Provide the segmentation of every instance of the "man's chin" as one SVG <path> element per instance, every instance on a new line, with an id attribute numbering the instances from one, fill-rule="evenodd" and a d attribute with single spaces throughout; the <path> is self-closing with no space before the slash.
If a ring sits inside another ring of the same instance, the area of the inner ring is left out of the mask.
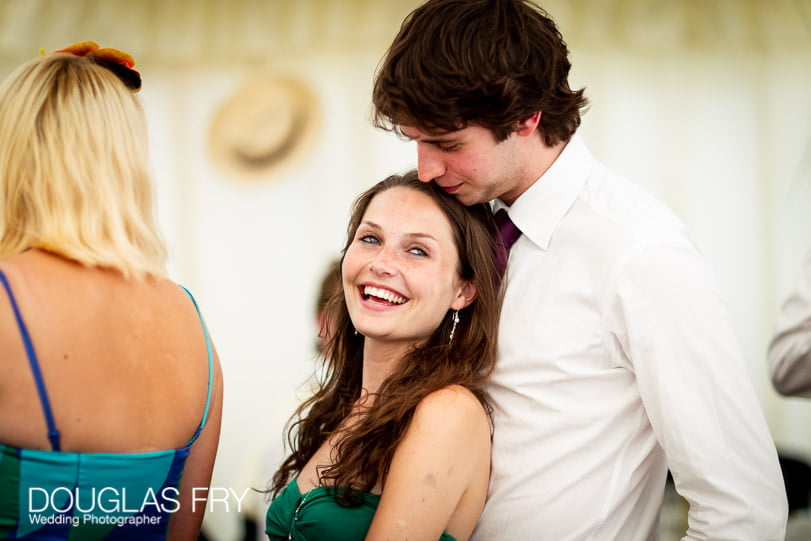
<path id="1" fill-rule="evenodd" d="M 466 206 L 471 206 L 482 203 L 486 203 L 491 200 L 485 198 L 484 194 L 478 193 L 474 193 L 466 192 L 464 193 L 460 193 L 454 194 L 458 201 L 459 201 Z"/>

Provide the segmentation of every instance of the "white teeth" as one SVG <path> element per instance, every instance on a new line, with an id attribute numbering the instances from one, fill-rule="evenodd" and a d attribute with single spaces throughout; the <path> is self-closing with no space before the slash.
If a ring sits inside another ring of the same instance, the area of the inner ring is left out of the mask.
<path id="1" fill-rule="evenodd" d="M 401 304 L 405 303 L 407 299 L 394 293 L 390 291 L 370 286 L 364 286 L 364 295 L 372 296 L 383 299 L 389 302 L 396 304 Z"/>

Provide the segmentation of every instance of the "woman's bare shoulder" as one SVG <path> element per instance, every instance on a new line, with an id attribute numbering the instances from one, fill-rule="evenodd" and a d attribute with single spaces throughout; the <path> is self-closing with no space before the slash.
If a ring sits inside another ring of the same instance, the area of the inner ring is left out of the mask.
<path id="1" fill-rule="evenodd" d="M 489 419 L 483 405 L 472 391 L 460 385 L 451 385 L 430 393 L 419 402 L 414 414 L 414 422 L 429 428 L 445 431 L 465 431 L 476 426 L 489 426 Z"/>

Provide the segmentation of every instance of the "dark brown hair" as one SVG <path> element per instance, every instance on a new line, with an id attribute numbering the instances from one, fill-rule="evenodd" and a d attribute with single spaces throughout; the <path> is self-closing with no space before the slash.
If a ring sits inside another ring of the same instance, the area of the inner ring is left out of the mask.
<path id="1" fill-rule="evenodd" d="M 539 132 L 548 146 L 568 141 L 579 126 L 581 111 L 588 104 L 582 90 L 572 91 L 567 83 L 570 66 L 567 47 L 554 22 L 543 9 L 527 0 L 429 0 L 406 18 L 377 71 L 373 91 L 374 125 L 387 130 L 398 131 L 398 126 L 412 126 L 429 133 L 439 133 L 459 130 L 471 123 L 490 129 L 497 142 L 506 139 L 517 127 L 518 122 L 542 110 Z"/>
<path id="2" fill-rule="evenodd" d="M 495 228 L 488 205 L 482 204 L 466 207 L 432 183 L 420 183 L 415 170 L 403 175 L 394 175 L 375 185 L 356 200 L 348 228 L 346 249 L 353 240 L 367 207 L 378 194 L 395 187 L 405 187 L 425 194 L 435 201 L 450 222 L 459 258 L 458 276 L 474 283 L 478 291 L 475 300 L 459 312 L 460 321 L 451 344 L 449 337 L 451 326 L 450 311 L 425 344 L 413 348 L 398 365 L 398 369 L 382 383 L 373 403 L 350 429 L 345 430 L 332 458 L 334 464 L 319 471 L 321 484 L 346 488 L 341 497 L 351 496 L 351 489 L 370 490 L 378 480 L 385 481 L 391 459 L 407 428 L 419 402 L 431 392 L 456 384 L 469 389 L 481 402 L 489 414 L 492 410 L 484 386 L 495 366 L 497 332 L 501 300 L 500 280 L 493 259 L 493 236 Z M 342 292 L 328 301 L 327 309 L 335 324 L 334 334 L 325 351 L 326 375 L 317 392 L 299 408 L 287 437 L 292 451 L 272 479 L 271 490 L 274 496 L 281 490 L 349 416 L 361 395 L 362 358 L 364 337 L 355 333 Z"/>

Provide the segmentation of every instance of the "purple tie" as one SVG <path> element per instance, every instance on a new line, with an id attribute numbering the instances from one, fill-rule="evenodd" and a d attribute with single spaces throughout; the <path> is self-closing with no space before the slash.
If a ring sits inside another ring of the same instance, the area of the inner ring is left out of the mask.
<path id="1" fill-rule="evenodd" d="M 506 210 L 503 208 L 496 212 L 494 218 L 500 233 L 500 238 L 496 238 L 496 265 L 500 275 L 503 276 L 506 269 L 509 252 L 510 248 L 521 235 L 521 231 L 512 221 L 509 217 Z"/>

